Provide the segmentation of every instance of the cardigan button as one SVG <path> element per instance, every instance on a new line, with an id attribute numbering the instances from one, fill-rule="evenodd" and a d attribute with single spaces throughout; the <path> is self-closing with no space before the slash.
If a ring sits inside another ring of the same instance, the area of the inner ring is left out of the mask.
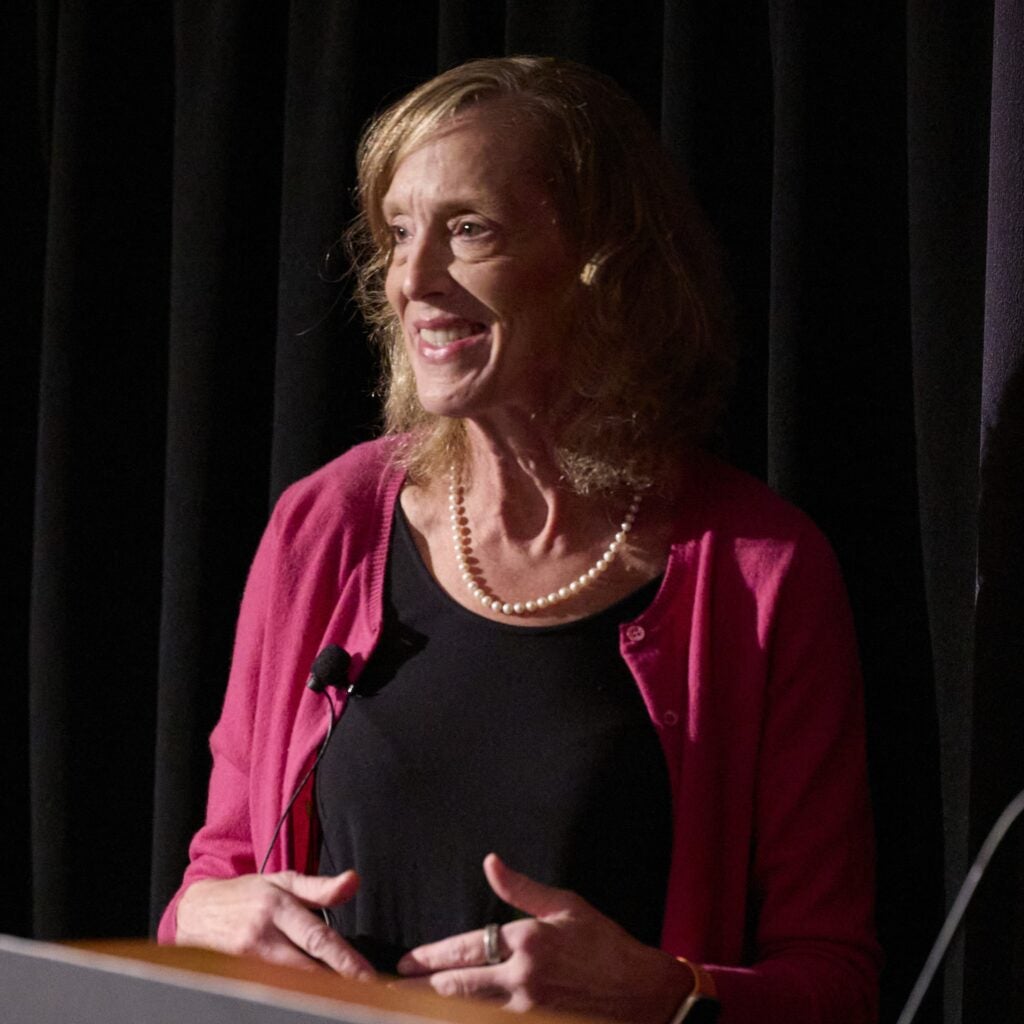
<path id="1" fill-rule="evenodd" d="M 664 712 L 662 719 L 663 724 L 670 727 L 677 725 L 679 721 L 679 714 L 675 711 L 670 709 Z"/>
<path id="2" fill-rule="evenodd" d="M 636 643 L 644 639 L 645 635 L 645 629 L 641 626 L 634 624 L 627 627 L 626 632 L 626 637 L 629 642 Z"/>

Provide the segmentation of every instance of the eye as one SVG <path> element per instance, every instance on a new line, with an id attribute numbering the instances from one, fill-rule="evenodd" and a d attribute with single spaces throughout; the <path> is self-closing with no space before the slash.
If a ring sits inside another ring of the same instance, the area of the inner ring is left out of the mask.
<path id="1" fill-rule="evenodd" d="M 488 229 L 484 224 L 471 220 L 459 220 L 454 223 L 453 232 L 454 237 L 461 239 L 473 240 L 487 234 Z"/>
<path id="2" fill-rule="evenodd" d="M 398 245 L 409 239 L 409 232 L 408 228 L 400 224 L 391 224 L 388 229 L 391 239 L 393 245 Z"/>

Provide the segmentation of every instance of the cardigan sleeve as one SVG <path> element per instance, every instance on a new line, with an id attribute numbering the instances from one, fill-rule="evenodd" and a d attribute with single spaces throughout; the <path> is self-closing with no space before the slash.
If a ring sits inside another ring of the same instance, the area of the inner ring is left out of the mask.
<path id="1" fill-rule="evenodd" d="M 862 685 L 852 619 L 840 573 L 828 543 L 811 527 L 797 545 L 777 591 L 766 630 L 768 675 L 755 782 L 750 888 L 753 958 L 750 968 L 718 967 L 713 969 L 723 1002 L 722 1024 L 757 1021 L 761 1024 L 870 1024 L 877 1019 L 877 981 L 880 959 L 874 931 L 873 829 L 866 772 Z"/>
<path id="2" fill-rule="evenodd" d="M 276 521 L 273 517 L 263 536 L 249 572 L 238 619 L 230 674 L 221 716 L 209 739 L 213 762 L 208 791 L 206 820 L 189 845 L 190 860 L 181 885 L 162 915 L 157 932 L 158 942 L 169 944 L 175 940 L 177 907 L 184 892 L 195 881 L 208 878 L 227 878 L 257 871 L 257 866 L 250 829 L 249 782 L 256 703 L 268 613 L 268 601 L 278 546 Z"/>
<path id="3" fill-rule="evenodd" d="M 337 459 L 285 490 L 278 500 L 250 568 L 238 618 L 232 662 L 221 716 L 209 739 L 213 758 L 205 822 L 192 841 L 184 881 L 162 916 L 158 931 L 160 942 L 174 942 L 177 906 L 186 887 L 199 879 L 232 877 L 256 871 L 270 845 L 287 796 L 312 760 L 323 733 L 323 704 L 301 684 L 319 648 L 328 640 L 343 645 L 353 658 L 353 672 L 365 664 L 379 633 L 383 579 L 391 514 L 405 474 L 392 466 L 393 438 L 353 447 Z M 268 868 L 292 866 L 302 840 L 296 828 L 310 824 L 302 799 L 298 799 L 269 857 Z"/>

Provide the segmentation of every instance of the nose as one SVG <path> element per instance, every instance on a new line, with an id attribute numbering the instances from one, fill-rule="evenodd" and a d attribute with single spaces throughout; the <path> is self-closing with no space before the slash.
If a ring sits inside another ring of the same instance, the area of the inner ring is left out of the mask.
<path id="1" fill-rule="evenodd" d="M 410 242 L 403 253 L 403 269 L 402 290 L 407 299 L 419 300 L 432 295 L 443 294 L 451 289 L 452 281 L 449 271 L 451 252 L 447 247 L 425 234 Z"/>

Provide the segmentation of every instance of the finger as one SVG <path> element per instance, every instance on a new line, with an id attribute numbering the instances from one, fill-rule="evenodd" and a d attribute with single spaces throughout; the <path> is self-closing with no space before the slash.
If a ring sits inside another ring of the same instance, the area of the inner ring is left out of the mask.
<path id="1" fill-rule="evenodd" d="M 486 948 L 483 928 L 417 947 L 411 950 L 400 959 L 396 967 L 399 974 L 407 976 L 424 975 L 435 971 L 466 967 L 478 967 L 486 964 Z M 499 929 L 498 938 L 498 951 L 503 960 L 509 955 L 509 949 Z"/>
<path id="2" fill-rule="evenodd" d="M 389 980 L 386 984 L 388 988 L 392 988 L 423 991 L 431 988 L 429 975 L 422 975 L 418 976 L 411 976 L 394 979 Z"/>
<path id="3" fill-rule="evenodd" d="M 304 905 L 311 908 L 330 907 L 344 903 L 353 897 L 358 889 L 360 881 L 356 872 L 349 870 L 337 875 L 331 876 L 308 875 L 293 871 L 278 872 L 263 876 L 272 884 L 291 894 Z"/>
<path id="4" fill-rule="evenodd" d="M 309 972 L 330 970 L 325 964 L 312 958 L 304 951 L 300 949 L 283 934 L 275 930 L 269 937 L 262 941 L 254 948 L 246 951 L 264 960 L 276 964 L 301 969 Z"/>
<path id="5" fill-rule="evenodd" d="M 483 867 L 488 883 L 499 898 L 516 909 L 533 917 L 542 918 L 572 909 L 577 904 L 577 898 L 569 891 L 540 883 L 508 867 L 497 854 L 491 853 L 484 858 Z"/>
<path id="6" fill-rule="evenodd" d="M 368 961 L 352 948 L 318 916 L 310 912 L 300 904 L 293 902 L 283 902 L 274 915 L 273 923 L 279 931 L 284 936 L 297 948 L 343 976 L 363 980 L 375 977 L 375 971 Z"/>
<path id="7" fill-rule="evenodd" d="M 448 970 L 432 974 L 426 979 L 430 986 L 437 994 L 448 997 L 465 997 L 495 999 L 508 997 L 510 993 L 509 988 L 502 980 L 502 967 L 476 967 Z"/>

